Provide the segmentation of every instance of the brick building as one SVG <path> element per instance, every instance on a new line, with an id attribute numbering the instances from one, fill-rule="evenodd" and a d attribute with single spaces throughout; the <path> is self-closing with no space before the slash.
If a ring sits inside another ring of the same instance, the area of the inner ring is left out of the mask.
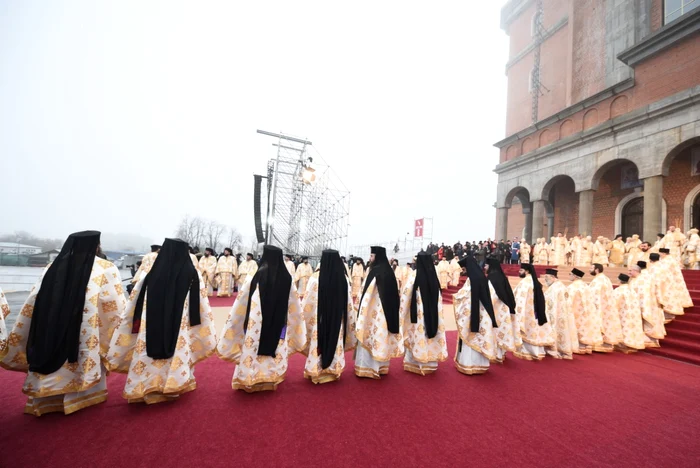
<path id="1" fill-rule="evenodd" d="M 636 233 L 651 241 L 671 223 L 685 230 L 700 226 L 700 0 L 510 0 L 501 11 L 501 26 L 510 37 L 510 53 L 506 68 L 508 83 L 506 138 L 495 144 L 500 150 L 500 160 L 495 170 L 498 175 L 496 238 L 512 237 L 523 232 L 528 241 L 562 232 L 612 236 L 621 232 L 625 237 Z"/>

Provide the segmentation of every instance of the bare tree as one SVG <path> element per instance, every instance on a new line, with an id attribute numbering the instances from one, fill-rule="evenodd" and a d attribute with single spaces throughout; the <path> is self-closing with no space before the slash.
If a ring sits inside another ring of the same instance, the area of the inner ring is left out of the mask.
<path id="1" fill-rule="evenodd" d="M 235 252 L 239 252 L 242 246 L 242 237 L 240 233 L 234 228 L 230 227 L 228 231 L 228 241 L 226 247 L 230 247 Z"/>
<path id="2" fill-rule="evenodd" d="M 199 246 L 204 239 L 205 221 L 198 217 L 191 217 L 186 214 L 181 221 L 176 231 L 175 236 L 187 242 L 192 246 Z"/>
<path id="3" fill-rule="evenodd" d="M 224 248 L 229 247 L 235 252 L 243 246 L 242 237 L 235 227 L 229 227 L 213 220 L 208 220 L 198 217 L 192 217 L 187 215 L 182 218 L 176 231 L 175 235 L 181 239 L 187 241 L 192 247 L 196 246 L 202 249 L 209 247 L 213 249 L 218 253 L 222 252 Z"/>
<path id="4" fill-rule="evenodd" d="M 225 226 L 222 225 L 215 221 L 210 220 L 204 225 L 203 230 L 203 235 L 204 241 L 207 246 L 212 248 L 219 252 L 223 251 L 223 247 L 221 245 L 221 238 L 225 230 Z"/>

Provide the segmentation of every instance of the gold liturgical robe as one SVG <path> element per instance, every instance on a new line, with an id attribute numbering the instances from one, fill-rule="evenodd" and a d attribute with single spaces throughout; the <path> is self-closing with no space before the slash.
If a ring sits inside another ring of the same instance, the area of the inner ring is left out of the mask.
<path id="1" fill-rule="evenodd" d="M 451 277 L 450 285 L 454 287 L 458 286 L 459 282 L 460 276 L 462 269 L 458 261 L 456 256 L 450 261 Z"/>
<path id="2" fill-rule="evenodd" d="M 626 249 L 625 243 L 621 239 L 617 239 L 612 241 L 609 245 L 610 255 L 609 259 L 609 263 L 615 266 L 623 266 Z"/>
<path id="3" fill-rule="evenodd" d="M 582 265 L 583 257 L 583 245 L 582 240 L 579 236 L 575 236 L 571 241 L 570 245 L 571 257 L 571 262 L 573 266 L 578 266 Z"/>
<path id="4" fill-rule="evenodd" d="M 522 359 L 533 360 L 531 359 L 539 360 L 545 358 L 545 351 L 543 347 L 555 345 L 555 336 L 550 322 L 540 326 L 535 315 L 534 302 L 534 288 L 532 276 L 528 275 L 522 279 L 513 291 L 516 303 L 516 319 L 519 326 L 519 333 L 523 343 L 521 346 L 516 346 L 515 356 Z"/>
<path id="5" fill-rule="evenodd" d="M 238 270 L 239 276 L 238 280 L 239 284 L 239 292 L 241 286 L 245 283 L 248 278 L 252 278 L 258 270 L 258 264 L 253 260 L 244 260 L 239 266 Z"/>
<path id="6" fill-rule="evenodd" d="M 121 315 L 125 309 L 126 303 L 119 270 L 110 262 L 99 258 L 95 258 L 85 294 L 85 301 L 81 319 L 80 350 L 77 363 L 66 362 L 57 371 L 46 375 L 28 371 L 26 349 L 35 302 L 44 275 L 33 288 L 19 314 L 7 341 L 8 346 L 0 354 L 0 364 L 3 368 L 27 373 L 22 391 L 29 397 L 24 412 L 38 416 L 46 413 L 55 412 L 72 413 L 86 407 L 106 401 L 107 395 L 105 360 L 107 355 L 110 340 Z"/>
<path id="7" fill-rule="evenodd" d="M 618 313 L 621 325 L 622 337 L 617 347 L 621 351 L 627 353 L 645 349 L 645 337 L 641 309 L 637 295 L 629 284 L 622 284 L 613 291 L 613 297 L 614 309 Z"/>
<path id="8" fill-rule="evenodd" d="M 590 236 L 585 237 L 587 238 L 582 239 L 581 246 L 582 244 L 581 259 L 581 264 L 576 266 L 590 266 L 592 262 L 593 244 Z"/>
<path id="9" fill-rule="evenodd" d="M 403 325 L 405 353 L 403 365 L 406 371 L 422 375 L 427 375 L 437 370 L 438 363 L 446 360 L 448 356 L 443 315 L 442 300 L 442 295 L 438 292 L 438 323 L 436 335 L 432 338 L 428 338 L 426 332 L 423 303 L 420 288 L 416 293 L 416 304 L 417 318 L 416 323 L 411 323 L 411 312 L 412 294 L 415 281 L 416 273 L 412 271 L 407 278 L 406 283 L 401 292 L 400 307 L 400 314 Z"/>
<path id="10" fill-rule="evenodd" d="M 356 298 L 360 296 L 362 291 L 362 285 L 365 274 L 365 268 L 360 264 L 355 263 L 352 268 L 352 297 Z"/>
<path id="11" fill-rule="evenodd" d="M 664 324 L 664 315 L 662 306 L 658 303 L 657 283 L 646 268 L 637 277 L 630 280 L 630 286 L 633 290 L 639 301 L 643 322 L 644 333 L 648 337 L 645 342 L 645 347 L 659 347 L 658 340 L 663 339 L 666 334 Z"/>
<path id="12" fill-rule="evenodd" d="M 441 289 L 445 289 L 447 288 L 451 278 L 451 271 L 449 263 L 444 259 L 438 263 L 437 270 L 439 280 Z"/>
<path id="13" fill-rule="evenodd" d="M 249 393 L 276 389 L 279 384 L 283 382 L 288 368 L 288 356 L 306 349 L 307 335 L 303 315 L 297 292 L 292 282 L 288 297 L 288 311 L 286 329 L 280 339 L 274 356 L 259 356 L 257 352 L 260 342 L 262 318 L 260 295 L 260 288 L 256 288 L 252 298 L 247 329 L 243 327 L 250 295 L 251 280 L 247 280 L 243 285 L 230 311 L 216 348 L 220 358 L 236 364 L 232 380 L 232 389 L 239 389 Z"/>
<path id="14" fill-rule="evenodd" d="M 578 336 L 575 322 L 575 318 L 568 307 L 567 298 L 567 287 L 560 281 L 555 281 L 545 292 L 546 308 L 548 321 L 552 326 L 556 334 L 556 344 L 548 349 L 548 353 L 563 359 L 572 359 L 572 352 L 578 352 Z"/>
<path id="15" fill-rule="evenodd" d="M 303 296 L 305 294 L 308 282 L 310 278 L 313 273 L 312 267 L 307 263 L 300 263 L 297 268 L 294 279 L 297 284 L 297 288 L 299 295 Z"/>
<path id="16" fill-rule="evenodd" d="M 668 231 L 665 236 L 661 241 L 659 247 L 664 247 L 670 249 L 670 255 L 681 265 L 681 254 L 682 248 L 686 240 L 686 236 L 681 232 L 677 228 L 674 232 Z"/>
<path id="17" fill-rule="evenodd" d="M 632 240 L 627 244 L 627 266 L 636 265 L 638 261 L 642 260 L 643 254 L 640 248 L 639 248 L 642 242 L 637 234 L 632 236 Z"/>
<path id="18" fill-rule="evenodd" d="M 520 251 L 520 262 L 526 264 L 530 263 L 530 259 L 531 249 L 530 245 L 528 244 L 523 240 L 520 246 L 519 253 Z"/>
<path id="19" fill-rule="evenodd" d="M 217 262 L 216 258 L 210 255 L 211 256 L 202 256 L 199 261 L 199 271 L 201 272 L 207 293 L 208 296 L 213 296 L 213 290 L 215 286 L 215 276 L 216 272 Z"/>
<path id="20" fill-rule="evenodd" d="M 607 267 L 608 263 L 608 258 L 605 239 L 601 235 L 593 245 L 593 249 L 592 262 L 593 264 L 597 263 Z"/>
<path id="21" fill-rule="evenodd" d="M 10 314 L 10 309 L 5 296 L 1 288 L 0 289 L 0 355 L 6 348 L 8 343 L 7 342 L 8 333 L 7 330 L 5 320 Z"/>
<path id="22" fill-rule="evenodd" d="M 196 270 L 201 272 L 199 266 L 198 260 L 196 256 L 195 255 L 190 253 L 189 255 Z"/>
<path id="23" fill-rule="evenodd" d="M 591 295 L 591 291 L 587 284 L 578 278 L 567 287 L 568 307 L 574 316 L 578 335 L 579 347 L 579 354 L 590 354 L 595 346 L 603 345 L 601 318 L 595 309 Z"/>
<path id="24" fill-rule="evenodd" d="M 218 297 L 228 297 L 232 296 L 234 287 L 234 282 L 238 275 L 238 265 L 235 257 L 231 255 L 227 256 L 224 255 L 218 259 L 215 273 L 218 287 Z"/>
<path id="25" fill-rule="evenodd" d="M 143 257 L 141 261 L 142 263 L 136 273 L 133 277 L 131 281 L 132 284 L 136 284 L 140 280 L 142 276 L 146 275 L 152 267 L 158 254 L 157 252 L 152 252 L 147 254 Z"/>
<path id="26" fill-rule="evenodd" d="M 285 265 L 292 278 L 294 278 L 296 272 L 296 268 L 293 261 L 285 259 Z"/>
<path id="27" fill-rule="evenodd" d="M 212 355 L 216 347 L 216 332 L 204 282 L 200 273 L 199 278 L 200 311 L 201 325 L 190 326 L 189 317 L 189 292 L 184 302 L 175 352 L 170 359 L 153 359 L 147 355 L 146 340 L 148 321 L 147 299 L 148 289 L 144 298 L 142 316 L 138 333 L 132 333 L 133 320 L 136 305 L 145 277 L 136 285 L 124 314 L 120 318 L 120 325 L 112 337 L 106 367 L 111 371 L 128 374 L 122 396 L 130 403 L 144 402 L 148 404 L 170 401 L 196 388 L 194 373 L 195 364 Z"/>
<path id="28" fill-rule="evenodd" d="M 698 229 L 693 228 L 688 233 L 688 241 L 685 250 L 684 254 L 685 258 L 684 259 L 683 264 L 692 269 L 698 269 L 698 263 L 700 260 L 700 256 L 698 250 L 699 245 L 700 247 L 700 237 L 698 234 Z"/>
<path id="29" fill-rule="evenodd" d="M 339 379 L 345 367 L 345 352 L 354 349 L 356 345 L 355 330 L 355 312 L 352 299 L 350 283 L 348 286 L 348 299 L 345 323 L 341 325 L 336 348 L 333 360 L 328 368 L 322 369 L 322 357 L 318 351 L 318 324 L 317 320 L 318 306 L 318 277 L 315 273 L 309 281 L 308 291 L 301 304 L 306 328 L 307 346 L 302 352 L 307 357 L 304 370 L 304 377 L 316 384 L 331 382 Z"/>
<path id="30" fill-rule="evenodd" d="M 358 344 L 355 361 L 355 374 L 361 377 L 367 377 L 378 379 L 389 372 L 389 362 L 391 358 L 402 357 L 404 353 L 404 334 L 401 320 L 399 320 L 399 333 L 395 334 L 388 331 L 387 324 L 375 278 L 367 287 L 367 288 L 360 304 L 356 324 L 356 335 Z"/>
<path id="31" fill-rule="evenodd" d="M 550 265 L 564 265 L 566 261 L 566 246 L 567 242 L 565 237 L 552 237 L 550 247 L 551 251 L 549 261 Z"/>
<path id="32" fill-rule="evenodd" d="M 593 306 L 596 314 L 596 320 L 601 320 L 601 327 L 603 342 L 603 346 L 593 349 L 597 351 L 612 351 L 614 346 L 622 340 L 622 333 L 619 315 L 614 305 L 613 296 L 613 288 L 612 283 L 606 275 L 602 274 L 597 274 L 589 284 Z"/>
<path id="33" fill-rule="evenodd" d="M 491 362 L 499 362 L 499 345 L 497 339 L 497 328 L 493 327 L 492 321 L 483 305 L 479 303 L 479 332 L 472 332 L 470 328 L 472 297 L 470 279 L 467 278 L 465 284 L 453 297 L 455 318 L 458 330 L 458 337 L 457 350 L 454 358 L 456 367 L 459 372 L 469 375 L 482 374 L 488 370 Z M 508 313 L 508 306 L 499 300 L 491 284 L 488 283 L 494 310 L 494 316 L 502 315 L 504 309 Z"/>
<path id="34" fill-rule="evenodd" d="M 659 263 L 666 265 L 670 277 L 673 290 L 673 294 L 681 307 L 680 313 L 675 313 L 674 315 L 683 315 L 683 308 L 688 308 L 693 307 L 693 302 L 691 298 L 679 263 L 670 255 L 666 255 L 661 259 Z"/>

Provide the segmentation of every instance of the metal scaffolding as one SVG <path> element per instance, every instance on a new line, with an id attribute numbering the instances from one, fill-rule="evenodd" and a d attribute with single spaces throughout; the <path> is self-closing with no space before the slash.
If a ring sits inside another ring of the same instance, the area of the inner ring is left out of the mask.
<path id="1" fill-rule="evenodd" d="M 347 247 L 349 216 L 350 192 L 331 168 L 317 153 L 312 157 L 307 154 L 312 142 L 282 134 L 258 130 L 258 133 L 276 138 L 276 157 L 269 160 L 267 181 L 268 190 L 266 217 L 263 221 L 266 227 L 265 243 L 279 246 L 287 253 L 312 257 L 320 257 L 322 249 L 333 248 L 343 253 Z"/>

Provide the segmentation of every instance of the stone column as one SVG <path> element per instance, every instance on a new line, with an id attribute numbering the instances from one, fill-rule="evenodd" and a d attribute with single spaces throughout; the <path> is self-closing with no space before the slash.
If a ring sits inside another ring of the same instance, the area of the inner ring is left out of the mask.
<path id="1" fill-rule="evenodd" d="M 548 220 L 547 235 L 546 239 L 548 243 L 550 238 L 554 236 L 554 215 L 552 214 L 548 216 Z"/>
<path id="2" fill-rule="evenodd" d="M 523 212 L 525 219 L 524 226 L 524 230 L 522 234 L 522 238 L 526 239 L 529 244 L 532 231 L 533 223 L 532 212 L 532 208 L 530 204 L 523 204 L 522 212 Z"/>
<path id="3" fill-rule="evenodd" d="M 503 239 L 507 239 L 508 209 L 507 207 L 497 208 L 497 217 L 498 231 L 496 234 L 496 239 L 498 240 Z"/>
<path id="4" fill-rule="evenodd" d="M 662 225 L 663 183 L 663 176 L 658 175 L 644 179 L 644 221 L 643 228 L 644 240 L 652 242 L 656 239 L 657 233 L 666 231 Z"/>
<path id="5" fill-rule="evenodd" d="M 532 207 L 531 224 L 532 228 L 530 232 L 532 234 L 526 240 L 531 244 L 533 244 L 537 238 L 544 237 L 543 227 L 543 222 L 545 214 L 545 208 L 543 200 L 537 200 L 532 202 Z"/>
<path id="6" fill-rule="evenodd" d="M 578 227 L 578 233 L 587 236 L 592 236 L 595 240 L 596 234 L 591 231 L 593 230 L 592 223 L 593 202 L 595 190 L 585 190 L 580 192 L 579 193 L 579 205 L 578 218 L 579 222 Z"/>

